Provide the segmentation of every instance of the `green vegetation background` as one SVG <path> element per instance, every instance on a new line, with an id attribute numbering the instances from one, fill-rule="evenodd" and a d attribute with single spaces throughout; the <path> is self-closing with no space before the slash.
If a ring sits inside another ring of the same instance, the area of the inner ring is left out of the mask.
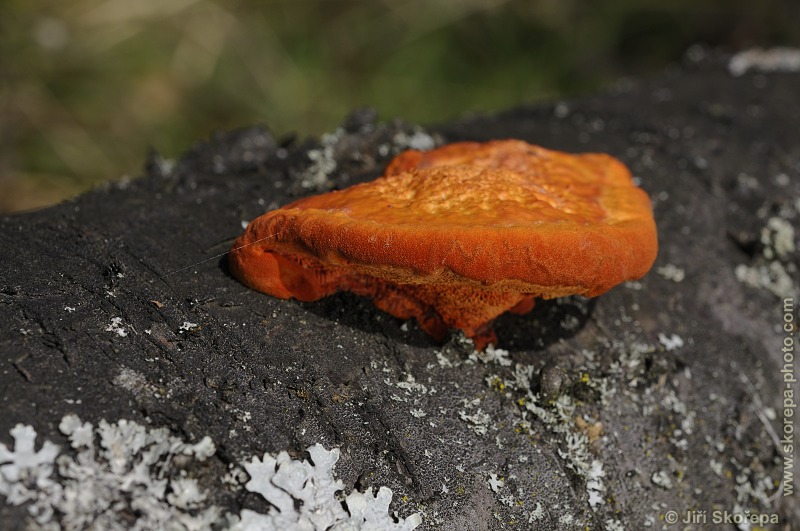
<path id="1" fill-rule="evenodd" d="M 353 107 L 375 106 L 384 120 L 397 116 L 423 124 L 440 122 L 471 112 L 507 108 L 516 104 L 563 96 L 597 88 L 621 76 L 646 74 L 679 60 L 689 46 L 698 43 L 734 50 L 749 46 L 800 45 L 800 3 L 795 0 L 609 0 L 605 1 L 555 0 L 516 1 L 498 0 L 89 0 L 37 2 L 6 0 L 0 8 L 0 212 L 22 210 L 52 203 L 104 181 L 137 175 L 150 146 L 171 158 L 214 130 L 264 122 L 279 137 L 287 134 L 316 135 L 333 128 Z"/>

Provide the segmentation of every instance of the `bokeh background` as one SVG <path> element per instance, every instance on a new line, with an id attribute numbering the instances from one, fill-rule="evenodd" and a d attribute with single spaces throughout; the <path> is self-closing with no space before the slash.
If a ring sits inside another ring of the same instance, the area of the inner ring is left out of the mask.
<path id="1" fill-rule="evenodd" d="M 441 122 L 474 111 L 487 111 L 594 90 L 622 76 L 646 75 L 679 61 L 689 46 L 696 44 L 733 51 L 753 46 L 800 45 L 800 3 L 796 0 L 531 0 L 90 0 L 56 1 L 4 0 L 0 9 L 0 212 L 26 210 L 51 204 L 105 181 L 138 175 L 150 147 L 171 158 L 214 130 L 256 123 L 267 124 L 276 135 L 315 135 L 333 129 L 352 108 L 369 105 L 378 109 L 381 118 L 401 117 L 422 124 Z"/>

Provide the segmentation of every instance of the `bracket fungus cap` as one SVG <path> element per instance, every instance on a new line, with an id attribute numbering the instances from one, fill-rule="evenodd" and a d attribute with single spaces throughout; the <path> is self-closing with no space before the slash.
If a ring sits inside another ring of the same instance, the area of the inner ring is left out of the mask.
<path id="1" fill-rule="evenodd" d="M 400 318 L 416 317 L 424 330 L 441 340 L 449 328 L 461 328 L 480 347 L 495 339 L 489 323 L 504 311 L 529 311 L 534 298 L 550 298 L 574 294 L 593 297 L 624 281 L 642 277 L 653 264 L 657 251 L 656 229 L 648 194 L 634 185 L 629 170 L 615 158 L 604 154 L 569 154 L 545 149 L 515 139 L 483 143 L 459 142 L 429 152 L 407 151 L 394 159 L 379 179 L 342 190 L 305 198 L 265 214 L 252 222 L 230 251 L 231 272 L 246 285 L 277 297 L 311 301 L 343 289 L 371 297 L 378 307 Z"/>

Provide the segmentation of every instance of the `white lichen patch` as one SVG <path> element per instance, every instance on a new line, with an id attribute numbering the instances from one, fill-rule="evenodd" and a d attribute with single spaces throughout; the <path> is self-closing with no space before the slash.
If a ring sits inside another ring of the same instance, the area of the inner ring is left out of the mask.
<path id="1" fill-rule="evenodd" d="M 495 473 L 491 473 L 487 482 L 489 487 L 494 493 L 498 493 L 501 488 L 505 486 L 505 482 L 504 478 L 500 477 Z"/>
<path id="2" fill-rule="evenodd" d="M 261 460 L 255 457 L 243 465 L 252 479 L 246 485 L 247 490 L 259 494 L 275 508 L 264 514 L 246 509 L 242 511 L 240 521 L 234 526 L 233 530 L 280 530 L 284 529 L 313 530 L 340 530 L 361 529 L 412 530 L 421 523 L 421 516 L 417 513 L 395 522 L 388 511 L 392 496 L 392 490 L 382 486 L 374 496 L 370 487 L 365 494 L 355 491 L 347 495 L 343 505 L 336 497 L 337 492 L 344 490 L 343 482 L 335 478 L 334 467 L 340 456 L 339 449 L 326 450 L 322 445 L 317 444 L 307 448 L 312 461 L 294 460 L 285 452 L 279 453 L 276 457 L 266 453 Z"/>
<path id="3" fill-rule="evenodd" d="M 685 271 L 681 268 L 672 264 L 667 264 L 664 266 L 658 267 L 656 270 L 657 273 L 666 279 L 674 282 L 679 283 L 684 280 L 685 276 Z"/>
<path id="4" fill-rule="evenodd" d="M 128 335 L 127 331 L 122 325 L 122 317 L 113 317 L 110 324 L 105 328 L 105 331 L 111 332 L 116 334 L 121 337 L 124 337 Z"/>
<path id="5" fill-rule="evenodd" d="M 193 446 L 171 435 L 164 429 L 150 430 L 136 423 L 122 420 L 112 425 L 101 419 L 98 427 L 82 422 L 76 415 L 66 415 L 59 425 L 77 455 L 59 454 L 59 448 L 46 440 L 39 452 L 32 452 L 36 433 L 31 427 L 18 425 L 11 433 L 16 442 L 13 453 L 0 443 L 0 492 L 10 504 L 19 505 L 28 501 L 28 512 L 38 525 L 51 529 L 205 529 L 220 521 L 220 510 L 213 506 L 204 507 L 206 495 L 194 479 L 179 472 L 172 462 L 179 454 L 202 462 L 215 452 L 215 447 L 208 436 Z M 133 525 L 124 515 L 138 515 Z"/>
<path id="6" fill-rule="evenodd" d="M 461 362 L 453 362 L 443 353 L 437 350 L 436 354 L 437 362 L 441 368 L 453 368 L 454 366 L 458 366 Z"/>
<path id="7" fill-rule="evenodd" d="M 187 321 L 185 321 L 179 326 L 178 331 L 179 333 L 186 332 L 188 332 L 196 329 L 200 326 L 196 323 L 191 322 Z"/>
<path id="8" fill-rule="evenodd" d="M 588 496 L 588 501 L 591 508 L 595 511 L 600 505 L 604 504 L 604 500 L 602 494 L 606 489 L 602 479 L 605 477 L 605 473 L 603 469 L 603 465 L 599 460 L 594 460 L 591 465 L 587 478 L 586 488 Z"/>
<path id="9" fill-rule="evenodd" d="M 735 76 L 740 76 L 752 70 L 766 73 L 775 72 L 796 72 L 800 71 L 800 49 L 787 47 L 775 47 L 770 49 L 754 48 L 737 53 L 729 60 L 728 67 L 729 72 Z"/>
<path id="10" fill-rule="evenodd" d="M 792 278 L 782 264 L 777 262 L 771 262 L 767 265 L 761 265 L 752 267 L 741 264 L 736 267 L 735 272 L 737 280 L 753 288 L 761 288 L 766 289 L 779 297 L 787 297 L 796 290 Z"/>
<path id="11" fill-rule="evenodd" d="M 565 462 L 568 467 L 580 475 L 584 479 L 588 477 L 593 462 L 589 447 L 589 442 L 588 438 L 585 434 L 572 432 L 566 432 L 565 439 L 565 445 L 557 450 L 559 455 Z"/>
<path id="12" fill-rule="evenodd" d="M 47 501 L 47 493 L 52 492 L 57 494 L 61 487 L 51 479 L 54 467 L 55 459 L 59 452 L 59 447 L 46 440 L 38 452 L 34 450 L 36 434 L 32 427 L 18 424 L 9 432 L 15 442 L 13 451 L 0 442 L 0 494 L 6 498 L 6 502 L 15 505 L 33 502 L 28 511 L 40 524 L 49 521 L 53 514 L 53 507 Z"/>
<path id="13" fill-rule="evenodd" d="M 604 521 L 604 531 L 625 531 L 625 527 L 622 522 L 616 519 L 608 519 Z"/>
<path id="14" fill-rule="evenodd" d="M 514 380 L 506 382 L 510 388 L 526 391 L 524 406 L 526 411 L 532 413 L 554 433 L 559 434 L 563 437 L 563 442 L 558 445 L 558 455 L 568 467 L 586 481 L 586 490 L 589 504 L 593 511 L 605 503 L 603 495 L 606 489 L 604 482 L 605 472 L 601 461 L 593 457 L 588 436 L 580 431 L 575 431 L 576 404 L 569 395 L 563 394 L 547 404 L 542 404 L 542 397 L 530 391 L 531 379 L 535 370 L 533 366 L 526 366 L 518 364 L 515 368 Z M 602 384 L 595 383 L 595 386 L 606 388 L 605 379 Z"/>
<path id="15" fill-rule="evenodd" d="M 537 503 L 533 510 L 529 514 L 528 523 L 532 523 L 540 520 L 545 516 L 545 512 L 543 507 L 541 503 L 537 502 Z"/>
<path id="16" fill-rule="evenodd" d="M 436 147 L 436 142 L 432 136 L 420 128 L 416 128 L 410 135 L 404 132 L 401 132 L 395 135 L 392 140 L 396 153 L 407 149 L 412 149 L 422 151 L 427 151 Z"/>
<path id="17" fill-rule="evenodd" d="M 789 221 L 779 217 L 771 217 L 767 222 L 767 226 L 761 229 L 761 242 L 764 246 L 763 255 L 768 259 L 778 258 L 783 260 L 796 250 L 795 243 L 795 232 L 793 227 Z"/>
<path id="18" fill-rule="evenodd" d="M 480 408 L 475 413 L 469 414 L 463 410 L 459 411 L 459 418 L 468 423 L 470 428 L 478 435 L 484 435 L 488 432 L 488 427 L 491 422 L 491 417 Z"/>
<path id="19" fill-rule="evenodd" d="M 674 389 L 668 389 L 661 399 L 661 403 L 664 407 L 678 415 L 685 416 L 688 412 L 688 407 L 685 402 L 680 400 L 675 393 Z"/>
<path id="20" fill-rule="evenodd" d="M 513 362 L 510 358 L 510 354 L 507 350 L 495 348 L 493 344 L 489 344 L 483 352 L 475 350 L 470 354 L 469 359 L 474 362 L 479 361 L 486 364 L 491 363 L 496 363 L 502 366 L 511 366 Z"/>
<path id="21" fill-rule="evenodd" d="M 685 417 L 681 422 L 681 431 L 686 434 L 690 436 L 693 432 L 695 427 L 696 411 L 688 411 Z"/>
<path id="22" fill-rule="evenodd" d="M 528 393 L 525 404 L 526 409 L 532 413 L 547 425 L 549 429 L 557 433 L 571 433 L 575 409 L 575 405 L 572 399 L 569 395 L 559 395 L 556 400 L 546 406 L 540 405 L 541 397 L 537 394 Z"/>
<path id="23" fill-rule="evenodd" d="M 574 520 L 574 516 L 573 515 L 568 513 L 564 513 L 559 517 L 558 522 L 562 527 L 571 526 Z"/>
<path id="24" fill-rule="evenodd" d="M 301 186 L 306 189 L 311 189 L 319 191 L 327 190 L 330 186 L 329 176 L 335 172 L 337 168 L 337 164 L 335 156 L 335 148 L 344 136 L 345 132 L 343 128 L 338 128 L 335 132 L 322 135 L 321 140 L 321 147 L 309 150 L 306 154 L 311 163 L 301 177 Z"/>
<path id="25" fill-rule="evenodd" d="M 352 491 L 341 503 L 338 493 L 343 490 L 342 481 L 335 478 L 333 468 L 339 457 L 339 449 L 327 451 L 320 444 L 307 448 L 312 461 L 295 461 L 282 451 L 277 457 L 267 454 L 243 464 L 250 478 L 244 488 L 263 496 L 274 508 L 266 515 L 246 509 L 240 514 L 224 514 L 218 507 L 208 504 L 206 491 L 190 473 L 192 461 L 204 461 L 216 453 L 214 442 L 207 436 L 193 445 L 171 435 L 165 428 L 149 429 L 134 422 L 123 420 L 111 424 L 102 419 L 97 427 L 83 422 L 75 415 L 66 415 L 58 427 L 69 439 L 72 452 L 65 452 L 49 441 L 45 441 L 39 451 L 34 450 L 36 433 L 31 426 L 18 425 L 10 431 L 15 443 L 12 451 L 0 442 L 0 495 L 11 505 L 26 505 L 35 528 L 58 529 L 148 530 L 152 529 L 195 530 L 218 528 L 270 530 L 296 529 L 309 530 L 352 530 L 365 529 L 412 530 L 422 522 L 419 513 L 397 520 L 388 513 L 393 491 L 383 486 L 376 493 Z M 239 489 L 246 478 L 243 471 L 235 466 L 220 480 L 230 488 Z"/>
<path id="26" fill-rule="evenodd" d="M 655 485 L 666 490 L 672 489 L 673 485 L 672 479 L 669 476 L 666 471 L 661 470 L 652 474 L 651 478 L 651 482 Z"/>
<path id="27" fill-rule="evenodd" d="M 408 394 L 425 394 L 429 392 L 428 387 L 421 383 L 417 382 L 412 374 L 408 373 L 406 376 L 406 381 L 402 382 L 398 382 L 394 384 L 397 387 L 404 390 Z M 391 381 L 387 379 L 385 383 L 391 385 Z"/>
<path id="28" fill-rule="evenodd" d="M 790 260 L 791 256 L 796 250 L 794 227 L 786 220 L 779 217 L 771 217 L 761 231 L 760 238 L 762 250 L 756 264 L 750 266 L 743 264 L 736 266 L 735 275 L 739 281 L 751 287 L 765 289 L 782 298 L 786 297 L 797 296 L 798 291 L 795 280 L 797 273 L 795 264 Z"/>
<path id="29" fill-rule="evenodd" d="M 676 334 L 671 334 L 669 337 L 662 333 L 659 333 L 658 338 L 661 344 L 667 351 L 671 351 L 676 350 L 684 346 L 684 341 L 680 336 Z"/>
<path id="30" fill-rule="evenodd" d="M 410 132 L 400 132 L 394 135 L 390 143 L 385 143 L 378 146 L 377 151 L 380 156 L 386 157 L 392 154 L 397 154 L 408 149 L 412 149 L 422 151 L 427 151 L 435 148 L 437 143 L 435 138 L 425 131 L 422 127 L 417 126 Z"/>
<path id="31" fill-rule="evenodd" d="M 743 466 L 735 461 L 735 458 L 730 459 L 734 467 L 741 469 L 735 476 L 735 490 L 738 504 L 748 507 L 754 504 L 754 503 L 766 508 L 771 506 L 771 497 L 775 490 L 775 483 L 773 479 L 762 470 L 755 470 L 748 466 Z"/>

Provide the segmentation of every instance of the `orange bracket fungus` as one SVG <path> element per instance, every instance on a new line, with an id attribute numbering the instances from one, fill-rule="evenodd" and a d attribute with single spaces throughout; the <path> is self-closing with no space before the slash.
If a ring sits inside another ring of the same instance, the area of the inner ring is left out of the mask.
<path id="1" fill-rule="evenodd" d="M 634 184 L 627 168 L 615 158 L 604 154 L 570 154 L 549 150 L 514 139 L 484 143 L 460 142 L 427 152 L 406 151 L 393 160 L 379 179 L 345 189 L 302 199 L 256 218 L 234 244 L 230 254 L 230 268 L 235 277 L 249 287 L 280 298 L 313 301 L 343 289 L 371 298 L 377 307 L 400 319 L 416 318 L 423 330 L 441 342 L 450 328 L 461 329 L 480 348 L 497 341 L 490 323 L 505 311 L 524 313 L 532 309 L 535 298 L 551 298 L 575 294 L 593 297 L 626 280 L 641 278 L 651 267 L 657 252 L 656 229 L 648 196 Z"/>

